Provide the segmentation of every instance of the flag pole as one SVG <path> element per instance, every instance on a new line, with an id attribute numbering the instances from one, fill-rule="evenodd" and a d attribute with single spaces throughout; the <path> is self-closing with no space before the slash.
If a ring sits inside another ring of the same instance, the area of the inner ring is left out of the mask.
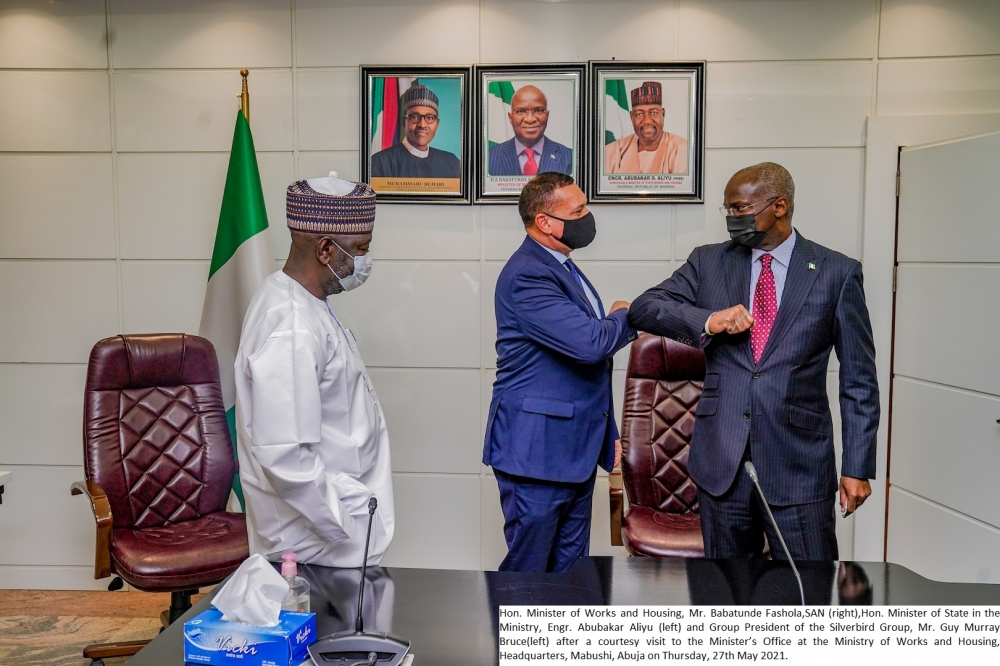
<path id="1" fill-rule="evenodd" d="M 239 70 L 242 78 L 242 92 L 237 96 L 241 101 L 241 110 L 249 124 L 249 96 L 247 79 L 249 74 L 248 68 Z"/>

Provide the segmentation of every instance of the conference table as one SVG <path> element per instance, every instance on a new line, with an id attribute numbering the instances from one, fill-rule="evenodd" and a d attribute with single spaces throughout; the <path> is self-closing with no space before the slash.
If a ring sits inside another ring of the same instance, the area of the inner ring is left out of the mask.
<path id="1" fill-rule="evenodd" d="M 543 574 L 369 567 L 366 574 L 363 616 L 366 630 L 385 631 L 410 640 L 415 666 L 489 666 L 497 663 L 498 607 L 506 605 L 799 605 L 799 586 L 787 564 L 774 561 L 687 560 L 622 557 L 591 557 L 581 559 L 570 571 L 562 574 Z M 934 582 L 894 563 L 842 562 L 799 563 L 808 605 L 945 605 L 1000 605 L 1000 585 Z M 311 584 L 311 610 L 317 614 L 317 634 L 321 636 L 354 628 L 361 569 L 338 569 L 300 564 L 299 571 Z M 183 622 L 211 606 L 212 592 L 129 661 L 129 666 L 163 666 L 183 663 Z"/>

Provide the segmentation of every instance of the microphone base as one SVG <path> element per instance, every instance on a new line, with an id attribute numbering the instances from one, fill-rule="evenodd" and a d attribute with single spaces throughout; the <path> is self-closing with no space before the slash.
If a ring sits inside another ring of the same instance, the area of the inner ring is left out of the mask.
<path id="1" fill-rule="evenodd" d="M 410 641 L 382 633 L 354 632 L 346 631 L 336 633 L 320 639 L 308 647 L 308 652 L 317 666 L 328 664 L 335 666 L 345 666 L 359 662 L 366 663 L 371 652 L 378 654 L 377 666 L 400 666 L 409 651 Z"/>

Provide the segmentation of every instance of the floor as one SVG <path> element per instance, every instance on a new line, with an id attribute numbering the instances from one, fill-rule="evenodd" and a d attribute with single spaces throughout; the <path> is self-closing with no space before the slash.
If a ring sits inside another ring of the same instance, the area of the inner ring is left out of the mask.
<path id="1" fill-rule="evenodd" d="M 82 658 L 82 649 L 90 643 L 150 639 L 158 634 L 160 626 L 159 615 L 170 604 L 170 595 L 139 592 L 0 590 L 0 663 L 22 666 L 48 665 L 71 666 L 89 666 L 89 661 Z M 106 659 L 106 665 L 126 663 L 127 659 Z"/>

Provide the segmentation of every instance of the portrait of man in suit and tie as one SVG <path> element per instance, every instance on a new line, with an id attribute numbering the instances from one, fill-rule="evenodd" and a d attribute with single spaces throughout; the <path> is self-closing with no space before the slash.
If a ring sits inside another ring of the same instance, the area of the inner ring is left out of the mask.
<path id="1" fill-rule="evenodd" d="M 514 136 L 506 141 L 490 147 L 488 159 L 489 174 L 496 176 L 523 175 L 532 176 L 545 172 L 558 172 L 571 176 L 573 167 L 573 150 L 545 136 L 550 114 L 547 96 L 535 85 L 525 85 L 514 93 L 507 116 Z"/>

